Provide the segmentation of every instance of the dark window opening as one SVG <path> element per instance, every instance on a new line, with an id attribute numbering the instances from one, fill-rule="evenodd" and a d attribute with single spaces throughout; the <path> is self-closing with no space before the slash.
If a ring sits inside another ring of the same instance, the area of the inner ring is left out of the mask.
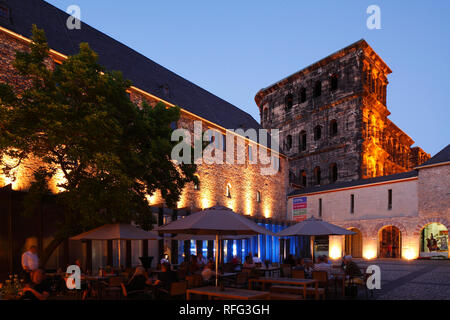
<path id="1" fill-rule="evenodd" d="M 350 212 L 352 214 L 354 214 L 354 202 L 355 198 L 353 194 L 351 196 Z"/>
<path id="2" fill-rule="evenodd" d="M 288 111 L 289 110 L 293 107 L 293 98 L 292 94 L 288 94 L 285 98 L 285 107 Z"/>
<path id="3" fill-rule="evenodd" d="M 320 140 L 321 138 L 322 129 L 321 126 L 316 126 L 314 129 L 314 140 Z"/>
<path id="4" fill-rule="evenodd" d="M 261 195 L 260 191 L 257 191 L 256 198 L 256 200 L 259 204 L 261 201 Z"/>
<path id="5" fill-rule="evenodd" d="M 322 217 L 322 200 L 323 199 L 319 198 L 319 211 L 318 209 L 319 213 L 318 211 L 319 217 Z"/>
<path id="6" fill-rule="evenodd" d="M 307 185 L 307 177 L 305 169 L 304 171 L 303 169 L 300 173 L 301 182 L 302 186 L 306 187 Z"/>
<path id="7" fill-rule="evenodd" d="M 332 136 L 336 136 L 338 133 L 338 125 L 336 120 L 332 120 L 330 123 L 330 135 Z"/>
<path id="8" fill-rule="evenodd" d="M 388 192 L 388 210 L 391 210 L 392 208 L 392 199 L 393 201 L 392 189 L 389 189 Z"/>
<path id="9" fill-rule="evenodd" d="M 300 103 L 302 103 L 306 102 L 306 88 L 302 88 L 300 91 L 300 95 L 299 99 Z"/>
<path id="10" fill-rule="evenodd" d="M 338 179 L 338 170 L 337 165 L 338 164 L 334 163 L 330 165 L 330 178 L 331 182 L 336 182 Z"/>
<path id="11" fill-rule="evenodd" d="M 307 136 L 305 131 L 301 131 L 300 134 L 299 140 L 300 144 L 300 151 L 305 151 L 306 149 L 307 140 Z"/>
<path id="12" fill-rule="evenodd" d="M 330 77 L 330 90 L 333 91 L 337 90 L 338 88 L 338 76 L 335 74 Z"/>
<path id="13" fill-rule="evenodd" d="M 318 97 L 320 96 L 322 92 L 321 93 L 322 89 L 322 85 L 321 81 L 317 81 L 315 84 L 314 89 L 314 97 Z"/>
<path id="14" fill-rule="evenodd" d="M 263 114 L 263 120 L 265 123 L 268 119 L 268 108 L 265 108 Z"/>
<path id="15" fill-rule="evenodd" d="M 316 185 L 320 185 L 321 183 L 321 171 L 320 167 L 316 167 L 314 170 L 315 182 Z"/>
<path id="16" fill-rule="evenodd" d="M 289 150 L 292 148 L 292 136 L 290 135 L 288 135 L 286 139 L 286 149 Z"/>

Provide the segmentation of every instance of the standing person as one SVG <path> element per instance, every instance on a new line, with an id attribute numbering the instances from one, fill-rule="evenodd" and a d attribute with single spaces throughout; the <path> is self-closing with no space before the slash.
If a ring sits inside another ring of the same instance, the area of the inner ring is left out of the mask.
<path id="1" fill-rule="evenodd" d="M 21 259 L 21 262 L 24 273 L 25 282 L 30 282 L 31 280 L 31 272 L 38 269 L 39 267 L 39 262 L 38 251 L 37 246 L 33 245 L 27 250 L 29 251 L 24 252 Z"/>

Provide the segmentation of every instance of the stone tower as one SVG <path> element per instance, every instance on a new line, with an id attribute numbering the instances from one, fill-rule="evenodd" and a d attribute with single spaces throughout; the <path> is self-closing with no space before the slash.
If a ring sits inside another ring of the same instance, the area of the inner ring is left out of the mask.
<path id="1" fill-rule="evenodd" d="M 261 124 L 266 129 L 280 129 L 280 147 L 285 154 L 290 157 L 290 182 L 296 186 L 306 187 L 344 181 L 349 181 L 409 171 L 431 157 L 418 147 L 412 148 L 413 140 L 387 118 L 390 114 L 386 103 L 387 77 L 392 71 L 364 40 L 361 40 L 259 91 L 254 99 L 260 108 Z"/>

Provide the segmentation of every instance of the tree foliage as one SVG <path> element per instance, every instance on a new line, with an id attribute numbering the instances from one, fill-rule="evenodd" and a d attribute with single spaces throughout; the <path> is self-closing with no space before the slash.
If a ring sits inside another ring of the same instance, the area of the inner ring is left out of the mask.
<path id="1" fill-rule="evenodd" d="M 79 52 L 55 67 L 51 67 L 49 50 L 44 31 L 33 27 L 32 41 L 29 52 L 17 52 L 14 64 L 17 71 L 28 83 L 25 89 L 13 88 L 7 84 L 0 84 L 0 155 L 2 159 L 15 158 L 18 164 L 29 157 L 36 157 L 42 160 L 42 165 L 35 173 L 35 181 L 30 190 L 29 202 L 39 202 L 39 194 L 48 191 L 42 184 L 43 179 L 48 181 L 61 173 L 65 181 L 60 183 L 61 192 L 55 195 L 65 208 L 63 223 L 57 236 L 62 238 L 105 223 L 135 221 L 149 229 L 151 213 L 147 197 L 159 189 L 168 207 L 175 207 L 185 184 L 192 181 L 197 182 L 195 175 L 196 166 L 187 164 L 178 165 L 170 160 L 171 150 L 176 142 L 171 142 L 172 129 L 169 125 L 180 118 L 180 109 L 159 103 L 155 107 L 144 104 L 138 106 L 131 102 L 126 91 L 131 85 L 130 81 L 125 80 L 120 72 L 105 70 L 98 62 L 97 54 L 85 43 L 80 45 Z M 12 168 L 4 165 L 6 171 Z"/>

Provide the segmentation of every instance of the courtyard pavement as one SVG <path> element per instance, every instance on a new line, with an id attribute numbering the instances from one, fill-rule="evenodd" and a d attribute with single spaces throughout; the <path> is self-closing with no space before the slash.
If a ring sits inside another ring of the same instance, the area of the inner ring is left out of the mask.
<path id="1" fill-rule="evenodd" d="M 369 294 L 369 299 L 388 300 L 450 300 L 450 260 L 415 260 L 411 261 L 390 259 L 379 259 L 370 261 L 366 261 L 355 259 L 356 263 L 361 266 L 374 265 L 378 265 L 381 270 L 381 290 L 374 290 L 373 297 Z M 363 289 L 359 289 L 358 295 L 358 299 L 366 299 L 365 292 Z"/>

